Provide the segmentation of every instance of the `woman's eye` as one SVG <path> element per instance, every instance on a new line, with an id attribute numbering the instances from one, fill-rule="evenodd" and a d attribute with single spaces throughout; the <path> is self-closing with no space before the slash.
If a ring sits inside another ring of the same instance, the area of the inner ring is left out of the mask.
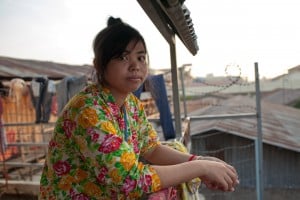
<path id="1" fill-rule="evenodd" d="M 144 56 L 140 56 L 139 55 L 138 60 L 144 63 L 146 62 L 146 57 Z"/>
<path id="2" fill-rule="evenodd" d="M 127 55 L 122 55 L 118 58 L 121 60 L 128 61 L 129 60 Z"/>

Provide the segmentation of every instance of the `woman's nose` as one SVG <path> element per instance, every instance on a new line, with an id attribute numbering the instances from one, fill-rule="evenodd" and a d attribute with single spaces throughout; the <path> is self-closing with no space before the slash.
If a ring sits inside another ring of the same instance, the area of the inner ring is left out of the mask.
<path id="1" fill-rule="evenodd" d="M 130 69 L 129 67 L 130 71 L 139 71 L 140 70 L 140 66 L 137 60 L 133 59 L 132 59 L 130 63 Z"/>

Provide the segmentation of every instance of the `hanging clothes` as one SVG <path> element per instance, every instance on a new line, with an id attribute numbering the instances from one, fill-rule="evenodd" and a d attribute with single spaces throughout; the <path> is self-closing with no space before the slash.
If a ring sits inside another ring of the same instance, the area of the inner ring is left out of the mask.
<path id="1" fill-rule="evenodd" d="M 32 95 L 33 105 L 35 106 L 36 116 L 36 123 L 46 123 L 49 121 L 51 113 L 52 96 L 54 95 L 55 91 L 55 89 L 54 82 L 46 77 L 37 77 L 32 79 L 31 84 Z"/>
<path id="2" fill-rule="evenodd" d="M 77 93 L 87 85 L 87 81 L 88 81 L 86 76 L 75 77 L 71 76 L 67 76 L 56 85 L 57 101 L 57 109 L 58 113 L 60 113 L 69 100 Z"/>

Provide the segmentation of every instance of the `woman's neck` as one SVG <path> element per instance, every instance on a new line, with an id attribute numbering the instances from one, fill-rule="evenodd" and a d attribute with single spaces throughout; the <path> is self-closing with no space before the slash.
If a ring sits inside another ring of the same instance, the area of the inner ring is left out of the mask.
<path id="1" fill-rule="evenodd" d="M 125 94 L 121 94 L 114 91 L 111 91 L 111 93 L 115 100 L 115 102 L 118 106 L 120 109 L 124 104 L 125 100 L 128 95 L 127 93 Z"/>
<path id="2" fill-rule="evenodd" d="M 120 108 L 122 107 L 124 103 L 126 98 L 128 95 L 128 93 L 121 92 L 112 88 L 108 85 L 107 84 L 103 84 L 104 87 L 108 88 L 112 96 L 114 97 L 115 101 L 115 102 L 118 106 Z"/>

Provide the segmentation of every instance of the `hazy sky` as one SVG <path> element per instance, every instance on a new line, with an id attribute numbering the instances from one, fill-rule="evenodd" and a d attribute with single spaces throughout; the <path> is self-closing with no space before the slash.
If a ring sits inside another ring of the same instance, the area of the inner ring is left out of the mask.
<path id="1" fill-rule="evenodd" d="M 241 66 L 243 76 L 253 77 L 254 62 L 259 62 L 260 76 L 273 77 L 287 72 L 287 70 L 300 64 L 300 0 L 186 0 L 185 4 L 191 12 L 191 16 L 198 39 L 199 50 L 196 56 L 192 56 L 181 43 L 178 38 L 177 42 L 177 66 L 187 63 L 192 63 L 192 73 L 196 76 L 204 76 L 209 73 L 216 75 L 225 75 L 225 67 L 232 64 Z M 91 64 L 93 59 L 92 48 L 92 41 L 97 32 L 105 27 L 108 16 L 119 17 L 136 28 L 144 35 L 149 51 L 151 68 L 170 68 L 169 46 L 140 6 L 136 0 L 0 0 L 0 55 L 19 58 L 43 60 L 73 64 Z"/>

